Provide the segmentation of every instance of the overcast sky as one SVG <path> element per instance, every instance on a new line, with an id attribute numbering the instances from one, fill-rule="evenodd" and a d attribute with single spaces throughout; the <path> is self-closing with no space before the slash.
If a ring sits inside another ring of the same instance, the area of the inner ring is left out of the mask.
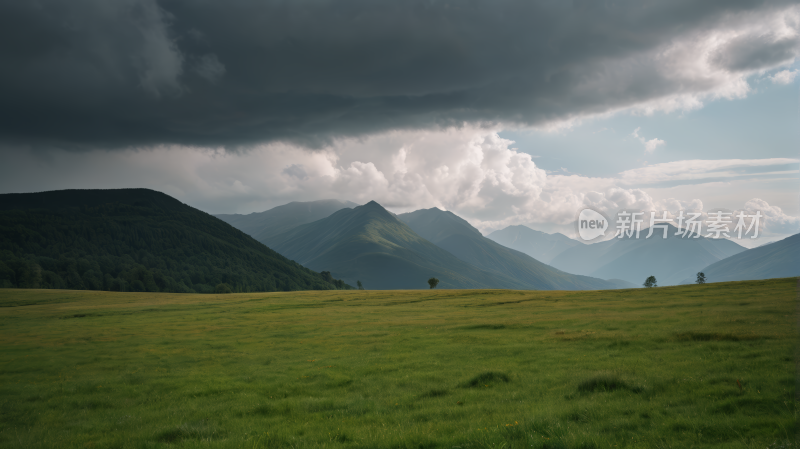
<path id="1" fill-rule="evenodd" d="M 624 208 L 665 210 L 758 209 L 769 215 L 763 234 L 772 238 L 800 232 L 800 75 L 800 7 L 793 1 L 476 1 L 472 2 L 340 0 L 279 2 L 168 0 L 43 0 L 0 3 L 0 193 L 27 192 L 68 188 L 146 187 L 159 190 L 210 213 L 249 213 L 289 202 L 333 198 L 363 203 L 374 199 L 396 213 L 430 207 L 452 210 L 486 232 L 513 224 L 525 224 L 535 229 L 567 232 L 580 209 L 588 205 L 609 213 Z"/>

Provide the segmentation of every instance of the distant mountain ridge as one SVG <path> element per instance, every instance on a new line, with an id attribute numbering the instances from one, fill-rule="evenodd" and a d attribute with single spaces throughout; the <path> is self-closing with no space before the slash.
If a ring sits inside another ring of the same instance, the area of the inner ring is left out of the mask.
<path id="1" fill-rule="evenodd" d="M 718 239 L 684 237 L 675 235 L 677 228 L 669 224 L 666 240 L 662 237 L 664 231 L 658 228 L 650 238 L 644 238 L 650 230 L 644 230 L 638 239 L 634 237 L 615 238 L 594 244 L 577 246 L 567 249 L 552 260 L 551 265 L 564 271 L 602 278 L 616 278 L 641 285 L 648 276 L 653 275 L 658 279 L 658 285 L 677 285 L 710 264 L 742 252 L 746 249 L 730 240 Z"/>
<path id="2" fill-rule="evenodd" d="M 312 269 L 330 271 L 334 277 L 343 279 L 351 285 L 360 280 L 367 289 L 410 289 L 427 288 L 426 280 L 432 276 L 440 279 L 439 288 L 526 288 L 524 284 L 510 277 L 486 272 L 460 260 L 453 255 L 416 234 L 413 230 L 376 202 L 372 201 L 367 204 L 350 209 L 342 209 L 323 219 L 297 227 L 287 232 L 262 242 L 284 255 Z"/>
<path id="3" fill-rule="evenodd" d="M 443 211 L 435 207 L 428 209 L 422 209 L 415 211 L 397 215 L 398 219 L 409 225 L 417 234 L 433 243 L 437 243 L 447 239 L 455 235 L 462 235 L 470 237 L 484 237 L 479 231 L 462 218 L 449 211 Z"/>
<path id="4" fill-rule="evenodd" d="M 227 284 L 235 291 L 277 291 L 346 288 L 345 284 L 291 261 L 222 221 L 162 193 L 147 189 L 118 189 L 114 190 L 68 190 L 34 193 L 0 195 L 0 286 L 10 287 L 88 289 L 95 290 L 189 292 L 213 292 L 218 284 Z"/>
<path id="5" fill-rule="evenodd" d="M 553 268 L 523 253 L 506 247 L 485 237 L 465 220 L 448 211 L 442 211 L 437 208 L 431 208 L 398 215 L 399 219 L 407 224 L 418 234 L 464 261 L 480 269 L 500 275 L 508 276 L 523 284 L 530 289 L 568 289 L 572 290 L 625 288 L 634 286 L 623 282 L 612 281 L 571 274 Z"/>
<path id="6" fill-rule="evenodd" d="M 450 212 L 424 210 L 398 215 L 386 210 L 375 201 L 350 209 L 348 203 L 326 200 L 306 203 L 290 203 L 259 214 L 218 216 L 258 237 L 259 241 L 289 258 L 313 270 L 330 271 L 334 277 L 341 278 L 351 285 L 360 280 L 368 289 L 425 288 L 427 277 L 434 276 L 440 279 L 440 288 L 581 289 L 631 288 L 633 284 L 618 279 L 606 280 L 569 274 L 547 266 L 522 253 L 502 246 L 486 238 L 466 221 Z M 303 222 L 328 214 L 317 221 Z"/>
<path id="7" fill-rule="evenodd" d="M 575 246 L 584 244 L 559 233 L 550 234 L 534 230 L 526 226 L 520 225 L 515 225 L 490 233 L 486 237 L 504 246 L 524 253 L 544 263 L 550 263 L 553 259 L 564 251 Z"/>
<path id="8" fill-rule="evenodd" d="M 338 210 L 356 207 L 358 204 L 348 201 L 341 201 L 332 199 L 306 202 L 291 202 L 287 204 L 275 207 L 266 211 L 244 215 L 238 214 L 219 214 L 215 216 L 259 241 L 265 240 L 287 231 L 297 226 L 315 221 L 329 216 Z"/>
<path id="9" fill-rule="evenodd" d="M 700 270 L 705 274 L 709 282 L 719 282 L 768 279 L 800 276 L 800 234 L 796 234 L 782 240 L 743 251 L 714 263 Z M 682 283 L 695 283 L 695 277 L 689 277 Z"/>

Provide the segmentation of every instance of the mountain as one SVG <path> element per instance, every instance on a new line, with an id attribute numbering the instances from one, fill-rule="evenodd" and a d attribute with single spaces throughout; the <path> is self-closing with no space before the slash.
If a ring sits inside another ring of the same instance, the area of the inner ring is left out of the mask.
<path id="1" fill-rule="evenodd" d="M 800 276 L 800 233 L 781 240 L 765 245 L 743 251 L 739 253 L 714 263 L 700 270 L 705 274 L 708 282 L 716 282 L 769 279 Z M 695 276 L 685 279 L 685 283 L 695 283 Z"/>
<path id="2" fill-rule="evenodd" d="M 442 211 L 437 208 L 431 208 L 398 215 L 399 219 L 405 223 L 417 234 L 454 255 L 459 259 L 483 270 L 500 275 L 508 276 L 522 283 L 529 289 L 567 289 L 572 290 L 622 288 L 633 287 L 633 285 L 617 282 L 611 282 L 585 276 L 576 276 L 553 268 L 523 253 L 506 247 L 485 237 L 465 220 L 448 211 Z"/>
<path id="3" fill-rule="evenodd" d="M 259 241 L 265 240 L 287 231 L 299 225 L 309 223 L 329 216 L 338 210 L 354 207 L 358 204 L 348 201 L 343 202 L 331 199 L 306 202 L 293 202 L 258 213 L 253 213 L 245 215 L 237 214 L 220 214 L 215 216 Z"/>
<path id="4" fill-rule="evenodd" d="M 559 233 L 550 234 L 534 230 L 522 225 L 509 226 L 501 230 L 495 231 L 486 236 L 488 238 L 506 247 L 519 251 L 528 255 L 541 262 L 548 263 L 558 255 L 567 249 L 583 244 L 583 243 Z"/>
<path id="5" fill-rule="evenodd" d="M 669 224 L 666 240 L 662 236 L 664 231 L 658 228 L 650 238 L 645 238 L 649 230 L 644 230 L 638 239 L 634 237 L 617 238 L 593 244 L 575 246 L 564 251 L 551 261 L 552 266 L 567 272 L 595 277 L 619 279 L 641 285 L 648 276 L 655 275 L 659 285 L 677 285 L 710 264 L 742 252 L 746 249 L 730 240 L 722 239 L 694 238 L 675 236 L 677 228 Z"/>
<path id="6" fill-rule="evenodd" d="M 299 226 L 285 233 L 263 241 L 268 246 L 311 269 L 331 271 L 332 275 L 352 284 L 360 280 L 367 289 L 410 289 L 427 288 L 426 280 L 433 276 L 440 280 L 439 288 L 505 288 L 522 289 L 527 288 L 525 284 L 506 275 L 486 272 L 460 260 L 448 252 L 421 237 L 376 202 L 372 201 L 365 205 L 350 209 L 343 209 L 322 220 Z"/>
<path id="7" fill-rule="evenodd" d="M 332 279 L 329 273 L 316 273 L 284 257 L 224 222 L 162 193 L 146 189 L 123 189 L 119 190 L 67 190 L 36 193 L 0 195 L 0 287 L 58 288 L 130 291 L 213 292 L 219 284 L 227 284 L 235 291 L 262 291 L 348 288 L 343 282 Z"/>

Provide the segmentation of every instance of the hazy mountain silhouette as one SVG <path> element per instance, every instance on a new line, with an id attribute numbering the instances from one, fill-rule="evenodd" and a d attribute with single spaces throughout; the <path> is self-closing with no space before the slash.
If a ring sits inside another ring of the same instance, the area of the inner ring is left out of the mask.
<path id="1" fill-rule="evenodd" d="M 708 282 L 717 282 L 766 279 L 800 276 L 800 234 L 796 234 L 782 240 L 765 245 L 743 251 L 739 253 L 714 263 L 698 271 L 704 272 Z M 694 283 L 696 278 L 692 276 L 686 279 L 682 283 Z"/>
<path id="2" fill-rule="evenodd" d="M 515 225 L 490 233 L 486 237 L 504 246 L 524 253 L 544 263 L 549 263 L 557 256 L 567 249 L 584 244 L 559 233 L 550 234 L 535 230 L 522 225 Z"/>
<path id="3" fill-rule="evenodd" d="M 638 239 L 634 236 L 614 239 L 588 245 L 578 245 L 564 251 L 551 261 L 552 266 L 567 272 L 595 277 L 620 279 L 641 285 L 648 276 L 653 275 L 657 278 L 658 285 L 675 285 L 694 275 L 710 264 L 742 252 L 746 249 L 730 240 L 705 238 L 701 236 L 697 238 L 676 236 L 677 227 L 669 225 L 666 239 L 663 238 L 663 229 L 656 229 L 650 238 L 645 238 L 649 230 L 643 230 Z"/>
<path id="4" fill-rule="evenodd" d="M 344 202 L 330 199 L 306 202 L 293 202 L 273 208 L 263 212 L 247 214 L 219 214 L 215 216 L 259 241 L 265 240 L 289 230 L 297 226 L 315 221 L 329 216 L 338 210 L 356 207 L 358 204 L 348 201 Z"/>
<path id="5" fill-rule="evenodd" d="M 407 224 L 417 234 L 451 253 L 461 260 L 481 269 L 501 275 L 509 276 L 522 283 L 529 289 L 566 289 L 570 290 L 624 288 L 634 286 L 629 284 L 570 274 L 551 267 L 523 253 L 506 247 L 485 237 L 465 220 L 448 211 L 442 211 L 437 208 L 431 208 L 398 215 L 399 219 Z"/>

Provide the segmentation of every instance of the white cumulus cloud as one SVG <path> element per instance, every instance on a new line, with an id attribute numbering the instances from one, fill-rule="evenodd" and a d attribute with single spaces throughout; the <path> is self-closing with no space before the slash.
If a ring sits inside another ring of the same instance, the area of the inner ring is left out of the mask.
<path id="1" fill-rule="evenodd" d="M 774 84 L 785 85 L 791 84 L 794 80 L 800 71 L 800 70 L 782 70 L 769 78 Z"/>
<path id="2" fill-rule="evenodd" d="M 641 136 L 639 134 L 640 127 L 637 127 L 632 133 L 631 135 L 640 141 L 645 147 L 645 151 L 648 153 L 653 153 L 658 146 L 665 145 L 665 141 L 661 139 L 655 138 L 648 140 Z"/>

